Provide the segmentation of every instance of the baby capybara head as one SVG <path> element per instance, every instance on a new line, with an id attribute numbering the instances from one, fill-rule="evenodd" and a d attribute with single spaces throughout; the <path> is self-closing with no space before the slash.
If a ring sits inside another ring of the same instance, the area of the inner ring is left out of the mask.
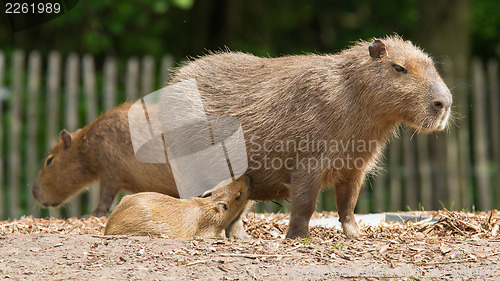
<path id="1" fill-rule="evenodd" d="M 81 153 L 81 144 L 74 141 L 72 135 L 64 129 L 60 134 L 60 139 L 46 157 L 32 187 L 32 192 L 34 197 L 39 203 L 45 207 L 56 207 L 63 203 L 70 197 L 87 185 L 93 180 L 88 166 L 84 158 Z"/>
<path id="2" fill-rule="evenodd" d="M 371 42 L 363 42 L 341 53 L 345 56 L 345 71 L 342 75 L 347 85 L 353 87 L 358 87 L 358 93 L 365 96 L 357 99 L 368 104 L 372 114 L 382 122 L 392 123 L 401 120 L 413 127 L 424 132 L 443 130 L 447 125 L 450 114 L 452 102 L 452 95 L 436 70 L 432 59 L 419 48 L 397 36 L 390 36 L 383 39 L 375 39 Z"/>
<path id="3" fill-rule="evenodd" d="M 206 197 L 210 196 L 210 199 L 212 203 L 216 204 L 215 207 L 216 212 L 225 212 L 234 213 L 237 211 L 242 211 L 247 202 L 249 194 L 250 183 L 250 179 L 247 175 L 243 175 L 236 180 L 229 179 L 222 182 L 218 184 L 215 188 L 208 192 L 202 195 L 202 197 Z"/>

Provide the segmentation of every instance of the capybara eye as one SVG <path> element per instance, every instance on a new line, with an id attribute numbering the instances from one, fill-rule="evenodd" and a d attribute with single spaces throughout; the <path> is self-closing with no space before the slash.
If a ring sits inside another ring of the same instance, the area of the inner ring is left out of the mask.
<path id="1" fill-rule="evenodd" d="M 240 199 L 240 198 L 242 194 L 243 193 L 239 192 L 237 197 L 235 198 L 236 200 Z"/>
<path id="2" fill-rule="evenodd" d="M 405 74 L 407 73 L 407 70 L 403 67 L 399 65 L 395 64 L 393 64 L 393 68 L 398 72 Z"/>
<path id="3" fill-rule="evenodd" d="M 49 166 L 52 162 L 54 158 L 54 156 L 52 155 L 48 157 L 46 161 L 46 166 Z"/>

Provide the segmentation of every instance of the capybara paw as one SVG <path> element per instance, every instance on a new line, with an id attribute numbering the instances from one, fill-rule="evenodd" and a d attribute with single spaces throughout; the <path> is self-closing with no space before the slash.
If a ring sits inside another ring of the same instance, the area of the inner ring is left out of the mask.
<path id="1" fill-rule="evenodd" d="M 348 238 L 357 238 L 361 236 L 363 234 L 357 225 L 358 224 L 353 223 L 351 224 L 347 224 L 343 225 L 343 229 L 344 233 L 347 237 Z"/>
<path id="2" fill-rule="evenodd" d="M 247 233 L 243 231 L 244 232 L 231 233 L 226 237 L 230 239 L 241 240 L 250 239 L 250 237 Z"/>
<path id="3" fill-rule="evenodd" d="M 308 230 L 304 231 L 299 229 L 300 230 L 295 230 L 291 228 L 290 228 L 287 233 L 286 238 L 294 239 L 299 238 L 305 238 L 309 237 L 309 235 Z"/>
<path id="4" fill-rule="evenodd" d="M 82 217 L 84 218 L 88 218 L 92 216 L 97 217 L 107 216 L 106 215 L 107 212 L 103 211 L 97 211 L 97 210 L 93 212 L 89 215 L 86 215 Z"/>

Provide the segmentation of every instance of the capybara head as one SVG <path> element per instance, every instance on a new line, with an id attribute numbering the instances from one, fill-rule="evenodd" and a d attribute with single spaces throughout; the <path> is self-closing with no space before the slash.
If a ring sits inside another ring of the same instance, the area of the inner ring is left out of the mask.
<path id="1" fill-rule="evenodd" d="M 80 141 L 74 141 L 74 135 L 80 133 L 78 132 L 71 134 L 64 129 L 60 134 L 60 139 L 46 157 L 32 187 L 32 192 L 34 197 L 39 203 L 45 207 L 53 207 L 58 206 L 66 201 L 70 197 L 90 183 L 93 179 L 86 161 L 83 156 L 80 149 L 81 145 Z"/>
<path id="2" fill-rule="evenodd" d="M 210 199 L 214 206 L 215 211 L 221 213 L 221 212 L 238 213 L 241 211 L 243 211 L 248 199 L 249 193 L 250 183 L 250 179 L 247 175 L 243 175 L 236 180 L 230 179 L 220 182 L 215 188 L 208 192 L 207 192 L 201 196 L 206 197 L 210 196 Z"/>
<path id="3" fill-rule="evenodd" d="M 390 36 L 381 40 L 376 38 L 371 42 L 360 42 L 355 46 L 342 52 L 345 64 L 343 76 L 347 86 L 356 87 L 363 87 L 356 92 L 360 95 L 366 95 L 356 100 L 367 104 L 377 119 L 388 124 L 402 120 L 413 127 L 424 132 L 442 130 L 446 127 L 450 114 L 452 102 L 452 95 L 436 70 L 432 59 L 419 48 L 397 36 Z"/>

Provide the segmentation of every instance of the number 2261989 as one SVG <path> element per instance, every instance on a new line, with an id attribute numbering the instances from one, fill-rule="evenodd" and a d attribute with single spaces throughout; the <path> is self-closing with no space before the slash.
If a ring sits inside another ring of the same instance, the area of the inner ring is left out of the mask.
<path id="1" fill-rule="evenodd" d="M 43 3 L 40 2 L 36 3 L 5 3 L 5 13 L 8 14 L 50 14 L 54 13 L 57 14 L 61 12 L 61 4 L 56 2 L 57 3 Z"/>

